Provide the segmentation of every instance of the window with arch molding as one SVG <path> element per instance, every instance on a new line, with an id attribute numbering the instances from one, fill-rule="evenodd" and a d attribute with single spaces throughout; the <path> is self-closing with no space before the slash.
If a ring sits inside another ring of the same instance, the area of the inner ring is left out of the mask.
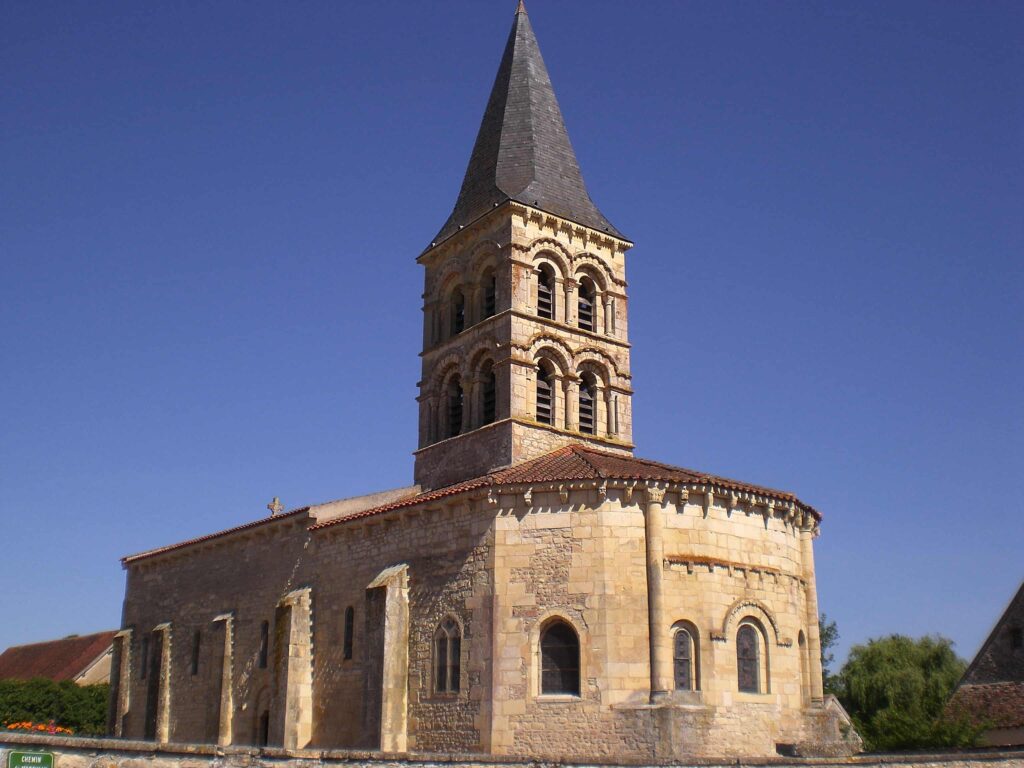
<path id="1" fill-rule="evenodd" d="M 451 334 L 456 335 L 462 332 L 465 328 L 465 299 L 461 288 L 456 288 L 451 297 Z"/>
<path id="2" fill-rule="evenodd" d="M 740 625 L 737 633 L 736 642 L 738 686 L 739 691 L 749 693 L 761 693 L 760 670 L 761 661 L 760 656 L 760 640 L 758 630 L 748 622 Z"/>
<path id="3" fill-rule="evenodd" d="M 541 694 L 550 695 L 580 695 L 580 645 L 578 636 L 572 626 L 563 620 L 557 619 L 547 625 L 543 630 L 540 637 L 541 674 L 540 687 Z"/>
<path id="4" fill-rule="evenodd" d="M 537 313 L 539 317 L 553 320 L 555 316 L 555 278 L 553 269 L 547 264 L 543 264 L 537 269 L 538 291 L 538 296 Z"/>
<path id="5" fill-rule="evenodd" d="M 676 690 L 687 691 L 699 690 L 699 675 L 698 648 L 696 631 L 687 625 L 683 625 L 676 628 L 673 638 L 673 650 L 674 684 Z"/>
<path id="6" fill-rule="evenodd" d="M 586 434 L 596 434 L 597 429 L 596 406 L 596 377 L 591 373 L 587 372 L 582 374 L 579 386 L 579 431 Z"/>
<path id="7" fill-rule="evenodd" d="M 579 283 L 578 294 L 578 326 L 582 329 L 593 332 L 595 331 L 595 311 L 596 289 L 594 282 L 588 277 L 582 277 Z"/>
<path id="8" fill-rule="evenodd" d="M 439 625 L 434 635 L 434 693 L 457 693 L 460 689 L 461 655 L 461 632 L 458 624 L 453 618 L 448 617 Z"/>
<path id="9" fill-rule="evenodd" d="M 554 425 L 554 393 L 553 384 L 554 378 L 552 366 L 546 361 L 541 361 L 538 366 L 536 386 L 536 421 L 550 425 Z"/>
<path id="10" fill-rule="evenodd" d="M 491 363 L 488 363 L 485 367 L 483 373 L 481 414 L 482 418 L 482 424 L 485 425 L 493 423 L 496 417 L 496 376 Z"/>
<path id="11" fill-rule="evenodd" d="M 459 376 L 453 376 L 449 381 L 446 394 L 447 400 L 447 424 L 446 437 L 454 437 L 461 433 L 462 428 L 464 401 L 464 395 Z"/>

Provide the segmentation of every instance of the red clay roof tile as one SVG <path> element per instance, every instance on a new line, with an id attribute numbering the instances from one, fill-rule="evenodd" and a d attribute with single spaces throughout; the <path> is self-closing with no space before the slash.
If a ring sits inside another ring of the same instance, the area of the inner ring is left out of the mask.
<path id="1" fill-rule="evenodd" d="M 74 636 L 58 640 L 12 647 L 0 654 L 0 679 L 28 680 L 37 677 L 42 677 L 57 681 L 72 680 L 84 671 L 89 665 L 100 657 L 112 644 L 116 631 L 106 631 L 82 636 Z"/>

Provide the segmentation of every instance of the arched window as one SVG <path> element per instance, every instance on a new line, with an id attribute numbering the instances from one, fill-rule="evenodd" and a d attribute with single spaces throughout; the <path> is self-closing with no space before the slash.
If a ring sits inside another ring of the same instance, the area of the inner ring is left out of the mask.
<path id="1" fill-rule="evenodd" d="M 579 431 L 586 434 L 596 434 L 596 381 L 594 375 L 590 373 L 583 373 L 579 386 Z"/>
<path id="2" fill-rule="evenodd" d="M 538 283 L 538 300 L 537 311 L 539 317 L 550 319 L 554 319 L 555 315 L 555 280 L 554 273 L 551 267 L 547 264 L 543 264 L 537 269 Z"/>
<path id="3" fill-rule="evenodd" d="M 354 607 L 350 606 L 346 608 L 345 615 L 343 633 L 343 660 L 351 660 L 353 656 L 354 626 Z"/>
<path id="4" fill-rule="evenodd" d="M 259 668 L 266 668 L 268 665 L 269 639 L 269 622 L 263 621 L 260 628 L 260 639 L 258 657 L 258 664 Z"/>
<path id="5" fill-rule="evenodd" d="M 458 376 L 454 376 L 449 382 L 447 392 L 447 437 L 452 437 L 460 434 L 462 428 L 463 414 L 463 392 L 460 380 Z"/>
<path id="6" fill-rule="evenodd" d="M 141 648 L 141 655 L 140 678 L 143 679 L 147 678 L 148 669 L 150 662 L 150 641 L 148 636 L 142 637 Z"/>
<path id="7" fill-rule="evenodd" d="M 585 330 L 594 332 L 595 328 L 595 308 L 596 288 L 593 282 L 590 278 L 581 278 L 578 290 L 578 323 L 579 327 Z"/>
<path id="8" fill-rule="evenodd" d="M 457 693 L 460 689 L 460 676 L 461 636 L 459 627 L 456 621 L 449 617 L 443 621 L 434 634 L 434 689 L 436 693 Z"/>
<path id="9" fill-rule="evenodd" d="M 461 289 L 457 288 L 452 294 L 451 301 L 451 334 L 455 335 L 462 332 L 465 327 L 465 301 L 463 293 Z"/>
<path id="10" fill-rule="evenodd" d="M 482 407 L 481 412 L 483 425 L 491 424 L 495 421 L 496 415 L 496 376 L 492 366 L 489 362 L 483 371 L 482 394 Z"/>
<path id="11" fill-rule="evenodd" d="M 540 639 L 541 667 L 541 694 L 561 694 L 580 695 L 580 648 L 578 636 L 573 628 L 564 621 L 556 620 L 547 626 L 542 632 Z"/>
<path id="12" fill-rule="evenodd" d="M 691 691 L 699 689 L 696 632 L 689 627 L 683 626 L 677 628 L 673 637 L 674 682 L 676 690 Z"/>
<path id="13" fill-rule="evenodd" d="M 760 676 L 760 644 L 757 629 L 750 624 L 741 624 L 737 633 L 736 643 L 737 653 L 738 687 L 740 692 L 761 693 Z"/>
<path id="14" fill-rule="evenodd" d="M 496 276 L 493 270 L 489 270 L 484 274 L 483 281 L 483 285 L 482 318 L 488 318 L 492 316 L 496 313 Z"/>
<path id="15" fill-rule="evenodd" d="M 543 361 L 538 365 L 536 391 L 536 421 L 546 424 L 553 425 L 554 421 L 554 396 L 553 383 L 554 377 L 551 365 L 547 361 Z"/>

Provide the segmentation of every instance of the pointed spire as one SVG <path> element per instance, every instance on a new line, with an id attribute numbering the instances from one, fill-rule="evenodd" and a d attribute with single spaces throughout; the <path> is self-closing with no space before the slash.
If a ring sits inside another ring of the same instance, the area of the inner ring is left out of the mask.
<path id="1" fill-rule="evenodd" d="M 451 215 L 433 241 L 440 242 L 503 202 L 513 200 L 617 237 L 623 237 L 600 212 L 590 199 L 523 1 L 519 0 L 512 27 L 476 140 L 457 201 Z"/>

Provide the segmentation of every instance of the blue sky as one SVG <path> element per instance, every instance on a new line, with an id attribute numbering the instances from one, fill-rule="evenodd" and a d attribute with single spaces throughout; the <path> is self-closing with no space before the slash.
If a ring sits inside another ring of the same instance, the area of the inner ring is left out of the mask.
<path id="1" fill-rule="evenodd" d="M 0 512 L 4 520 L 0 573 L 0 646 L 118 626 L 123 585 L 119 556 L 253 520 L 275 494 L 289 507 L 407 484 L 415 441 L 422 274 L 414 259 L 444 221 L 455 198 L 512 18 L 514 2 L 384 2 L 370 3 L 6 3 L 0 6 L 0 352 Z M 840 624 L 841 648 L 889 632 L 946 634 L 970 657 L 1024 576 L 1024 268 L 1024 52 L 1024 10 L 1017 2 L 531 2 L 528 8 L 591 193 L 606 216 L 638 243 L 628 256 L 637 455 L 792 490 L 825 514 L 817 555 L 821 607 Z"/>

